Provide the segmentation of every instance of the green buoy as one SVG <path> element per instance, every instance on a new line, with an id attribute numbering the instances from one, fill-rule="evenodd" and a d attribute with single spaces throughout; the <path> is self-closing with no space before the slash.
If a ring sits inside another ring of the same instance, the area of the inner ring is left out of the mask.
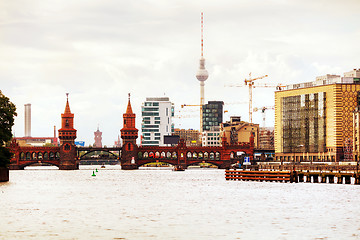
<path id="1" fill-rule="evenodd" d="M 94 170 L 92 176 L 96 176 L 94 172 Z"/>
<path id="2" fill-rule="evenodd" d="M 97 168 L 96 167 L 96 172 L 98 172 Z"/>

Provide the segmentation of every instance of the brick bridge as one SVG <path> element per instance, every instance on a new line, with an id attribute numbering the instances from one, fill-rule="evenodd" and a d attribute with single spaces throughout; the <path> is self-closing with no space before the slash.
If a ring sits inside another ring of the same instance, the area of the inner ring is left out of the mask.
<path id="1" fill-rule="evenodd" d="M 62 126 L 58 131 L 59 132 L 60 146 L 56 147 L 20 147 L 13 138 L 9 148 L 13 155 L 9 168 L 14 170 L 17 169 L 23 169 L 27 166 L 36 163 L 47 163 L 57 166 L 61 170 L 74 170 L 79 168 L 79 162 L 87 156 L 90 152 L 99 151 L 107 152 L 120 159 L 121 167 L 125 170 L 136 169 L 145 164 L 153 162 L 164 162 L 175 166 L 179 166 L 183 168 L 200 163 L 210 163 L 221 168 L 228 168 L 233 164 L 239 162 L 245 156 L 249 156 L 252 162 L 254 154 L 254 137 L 252 134 L 248 143 L 233 145 L 226 144 L 226 139 L 222 138 L 222 147 L 188 147 L 182 139 L 176 146 L 139 146 L 135 143 L 138 136 L 138 129 L 135 128 L 135 115 L 132 110 L 129 96 L 127 109 L 125 114 L 123 114 L 123 127 L 121 130 L 121 137 L 123 140 L 123 148 L 94 148 L 78 147 L 75 145 L 76 131 L 73 125 L 74 114 L 70 110 L 68 97 L 66 103 L 65 112 L 61 114 Z"/>

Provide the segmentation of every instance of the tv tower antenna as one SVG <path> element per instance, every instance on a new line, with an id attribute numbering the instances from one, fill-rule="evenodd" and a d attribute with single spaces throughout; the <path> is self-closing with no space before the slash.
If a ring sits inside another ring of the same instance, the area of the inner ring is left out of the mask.
<path id="1" fill-rule="evenodd" d="M 203 131 L 203 113 L 202 109 L 204 104 L 204 88 L 205 82 L 207 79 L 209 75 L 207 70 L 205 68 L 205 60 L 203 56 L 203 12 L 201 12 L 201 52 L 200 65 L 196 75 L 196 77 L 200 82 L 200 133 L 204 132 Z"/>

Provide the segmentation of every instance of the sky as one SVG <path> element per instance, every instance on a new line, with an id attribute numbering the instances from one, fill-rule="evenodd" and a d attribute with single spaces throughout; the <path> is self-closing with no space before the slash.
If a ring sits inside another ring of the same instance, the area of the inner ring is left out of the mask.
<path id="1" fill-rule="evenodd" d="M 265 1 L 243 0 L 199 0 L 138 0 L 134 1 L 114 0 L 76 0 L 72 1 L 56 0 L 19 0 L 9 1 L 1 0 L 0 8 L 0 89 L 17 107 L 17 115 L 13 131 L 16 137 L 24 137 L 24 104 L 32 103 L 32 137 L 52 137 L 54 124 L 59 130 L 66 102 L 66 93 L 69 93 L 70 108 L 75 115 L 76 140 L 85 141 L 85 145 L 94 144 L 94 132 L 99 128 L 103 133 L 103 145 L 112 146 L 120 133 L 129 92 L 131 96 L 132 108 L 137 117 L 136 126 L 141 130 L 141 104 L 149 97 L 168 96 L 175 106 L 175 128 L 198 129 L 200 124 L 198 107 L 180 108 L 182 104 L 200 104 L 200 87 L 195 75 L 199 67 L 200 51 L 200 16 L 204 12 L 204 55 L 209 76 L 205 84 L 205 102 L 213 100 L 224 101 L 224 121 L 229 120 L 230 116 L 241 116 L 243 120 L 248 121 L 248 87 L 243 85 L 245 78 L 269 75 L 254 84 L 285 85 L 302 82 L 314 81 L 317 76 L 328 74 L 342 74 L 360 66 L 360 50 L 359 46 L 360 32 L 360 2 L 356 0 L 269 0 Z M 274 88 L 257 87 L 253 92 L 253 107 L 274 106 Z M 274 110 L 266 110 L 266 127 L 274 126 Z M 256 111 L 253 115 L 253 122 L 262 124 L 262 114 Z M 232 84 L 236 84 L 242 87 L 227 87 Z"/>

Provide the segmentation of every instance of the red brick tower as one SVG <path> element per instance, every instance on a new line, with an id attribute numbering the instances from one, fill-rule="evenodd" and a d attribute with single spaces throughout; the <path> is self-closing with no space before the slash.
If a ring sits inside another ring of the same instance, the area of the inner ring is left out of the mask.
<path id="1" fill-rule="evenodd" d="M 76 129 L 74 129 L 74 114 L 70 110 L 68 99 L 68 92 L 67 95 L 67 100 L 65 110 L 61 116 L 62 122 L 61 129 L 58 130 L 60 142 L 60 164 L 59 168 L 62 170 L 71 170 L 78 169 L 78 164 L 76 159 L 77 157 L 77 153 L 75 144 L 74 140 L 76 139 Z"/>
<path id="2" fill-rule="evenodd" d="M 133 169 L 137 169 L 138 167 L 136 161 L 137 163 L 137 152 L 138 148 L 136 144 L 136 140 L 138 137 L 138 129 L 136 129 L 135 125 L 135 121 L 136 115 L 133 113 L 130 100 L 130 92 L 128 102 L 127 109 L 125 114 L 123 114 L 123 127 L 121 130 L 121 137 L 123 141 L 122 151 L 121 158 L 121 165 L 122 169 L 126 170 Z"/>
<path id="3" fill-rule="evenodd" d="M 99 127 L 98 127 L 96 132 L 94 132 L 94 141 L 95 139 L 94 147 L 96 147 L 101 148 L 102 146 L 102 133 L 103 132 L 99 131 Z"/>

